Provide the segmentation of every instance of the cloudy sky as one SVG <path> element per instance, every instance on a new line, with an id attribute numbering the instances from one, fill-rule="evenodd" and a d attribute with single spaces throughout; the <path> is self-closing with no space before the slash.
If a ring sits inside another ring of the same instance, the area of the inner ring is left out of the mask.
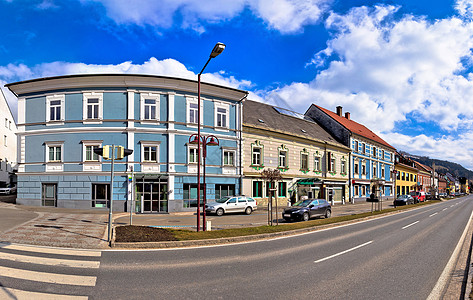
<path id="1" fill-rule="evenodd" d="M 215 43 L 222 42 L 227 45 L 225 51 L 208 65 L 202 78 L 206 81 L 250 91 L 250 98 L 288 108 L 303 113 L 313 103 L 332 110 L 339 105 L 351 113 L 352 119 L 369 127 L 397 149 L 420 155 L 453 161 L 473 170 L 473 67 L 473 0 L 378 0 L 221 0 L 213 1 L 191 0 L 66 0 L 0 0 L 0 85 L 33 78 L 80 73 L 136 73 L 176 76 L 195 80 Z M 16 100 L 4 89 L 13 112 L 17 111 Z"/>

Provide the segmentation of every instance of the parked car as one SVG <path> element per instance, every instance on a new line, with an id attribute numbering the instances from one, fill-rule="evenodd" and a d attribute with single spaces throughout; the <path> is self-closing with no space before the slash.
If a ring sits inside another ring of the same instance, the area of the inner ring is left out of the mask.
<path id="1" fill-rule="evenodd" d="M 257 209 L 257 202 L 253 198 L 244 196 L 226 196 L 219 199 L 214 202 L 207 203 L 205 206 L 206 213 L 214 213 L 220 216 L 226 213 L 243 212 L 249 215 L 253 211 Z"/>
<path id="2" fill-rule="evenodd" d="M 414 198 L 410 195 L 400 195 L 393 201 L 393 205 L 395 206 L 406 205 L 414 204 L 415 202 Z"/>
<path id="3" fill-rule="evenodd" d="M 439 193 L 439 197 L 445 198 L 446 196 L 447 198 L 447 193 Z"/>
<path id="4" fill-rule="evenodd" d="M 323 199 L 307 199 L 295 203 L 292 207 L 285 208 L 282 214 L 283 218 L 287 221 L 297 220 L 308 221 L 310 218 L 323 216 L 328 219 L 331 215 L 331 207 L 330 203 Z"/>
<path id="5" fill-rule="evenodd" d="M 17 187 L 14 185 L 12 185 L 8 187 L 4 187 L 0 188 L 0 194 L 8 195 L 12 194 L 16 194 L 17 190 Z"/>
<path id="6" fill-rule="evenodd" d="M 420 191 L 416 192 L 417 191 L 411 191 L 410 194 L 414 199 L 415 204 L 416 203 L 423 202 L 426 200 L 426 196 L 424 191 Z"/>
<path id="7" fill-rule="evenodd" d="M 426 192 L 426 200 L 432 200 L 434 198 L 432 194 L 430 192 Z"/>

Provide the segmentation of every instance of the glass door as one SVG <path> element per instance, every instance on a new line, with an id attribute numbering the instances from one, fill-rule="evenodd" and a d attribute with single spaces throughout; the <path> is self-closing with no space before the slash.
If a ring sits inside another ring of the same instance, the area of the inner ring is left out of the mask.
<path id="1" fill-rule="evenodd" d="M 57 204 L 57 184 L 46 184 L 46 183 L 42 185 L 42 206 L 51 206 L 55 207 Z"/>
<path id="2" fill-rule="evenodd" d="M 168 211 L 168 199 L 167 182 L 163 180 L 164 181 L 154 180 L 145 180 L 139 181 L 139 179 L 136 183 L 136 189 L 138 194 L 141 198 L 141 205 L 143 213 L 160 213 Z"/>

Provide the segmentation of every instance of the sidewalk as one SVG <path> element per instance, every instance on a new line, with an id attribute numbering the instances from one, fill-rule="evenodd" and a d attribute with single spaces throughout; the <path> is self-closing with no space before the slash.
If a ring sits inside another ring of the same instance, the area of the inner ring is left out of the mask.
<path id="1" fill-rule="evenodd" d="M 107 238 L 108 210 L 83 210 L 48 207 L 25 206 L 8 203 L 0 202 L 0 242 L 7 243 L 14 243 L 61 247 L 96 249 L 103 249 L 108 247 Z M 138 225 L 188 229 L 196 230 L 196 212 L 180 212 L 167 214 L 133 214 L 132 220 L 134 225 Z M 268 224 L 268 211 L 260 208 L 250 215 L 240 214 L 230 214 L 219 217 L 214 215 L 208 215 L 206 220 L 211 222 L 211 229 L 216 230 L 221 229 L 264 225 Z M 347 215 L 371 211 L 371 203 L 358 203 L 334 206 L 332 216 Z M 114 225 L 130 225 L 129 213 L 114 213 Z M 278 216 L 280 224 L 284 222 L 281 218 L 281 208 L 277 215 L 273 212 L 273 223 Z M 388 203 L 384 203 L 383 208 L 388 207 Z"/>

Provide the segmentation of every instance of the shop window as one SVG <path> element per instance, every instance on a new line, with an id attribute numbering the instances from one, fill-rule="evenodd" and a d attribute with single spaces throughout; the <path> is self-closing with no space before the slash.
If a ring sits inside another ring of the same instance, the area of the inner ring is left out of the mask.
<path id="1" fill-rule="evenodd" d="M 233 184 L 216 184 L 215 187 L 215 199 L 219 199 L 226 196 L 234 196 L 235 194 L 235 185 Z"/>
<path id="2" fill-rule="evenodd" d="M 184 184 L 183 187 L 183 206 L 184 208 L 188 208 L 197 207 L 198 202 L 197 199 L 197 191 L 198 185 L 196 184 Z M 201 184 L 200 189 L 200 206 L 204 205 L 203 204 L 203 196 L 204 192 L 203 188 L 203 184 Z"/>
<path id="3" fill-rule="evenodd" d="M 110 196 L 110 185 L 108 184 L 92 184 L 92 207 L 103 208 L 104 208 L 108 207 Z"/>
<path id="4" fill-rule="evenodd" d="M 257 198 L 261 198 L 262 196 L 263 188 L 262 186 L 263 182 L 261 181 L 253 181 L 252 196 L 252 197 Z"/>
<path id="5" fill-rule="evenodd" d="M 287 197 L 287 183 L 285 182 L 278 182 L 278 197 Z"/>

